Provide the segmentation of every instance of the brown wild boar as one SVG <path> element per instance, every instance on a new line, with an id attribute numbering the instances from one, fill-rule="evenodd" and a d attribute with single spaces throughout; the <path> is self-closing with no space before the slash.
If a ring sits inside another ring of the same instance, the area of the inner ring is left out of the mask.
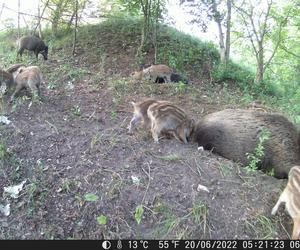
<path id="1" fill-rule="evenodd" d="M 140 71 L 137 71 L 132 74 L 133 78 L 137 79 L 138 80 L 146 79 L 147 80 L 153 81 L 155 82 L 157 78 L 162 78 L 166 81 L 164 82 L 170 82 L 171 80 L 172 69 L 166 65 L 160 64 L 156 65 L 152 65 L 149 67 Z"/>
<path id="2" fill-rule="evenodd" d="M 203 146 L 205 150 L 210 150 L 228 159 L 241 163 L 245 165 L 249 164 L 249 160 L 246 155 L 254 152 L 259 142 L 259 138 L 263 130 L 267 130 L 270 134 L 269 139 L 264 142 L 264 154 L 257 168 L 267 172 L 274 170 L 274 176 L 278 178 L 287 178 L 289 171 L 291 167 L 300 163 L 300 139 L 298 128 L 286 118 L 282 115 L 256 111 L 255 110 L 227 109 L 222 111 L 216 112 L 205 116 L 196 124 L 193 135 L 193 140 L 197 142 L 199 146 Z"/>
<path id="3" fill-rule="evenodd" d="M 281 194 L 276 204 L 273 208 L 271 214 L 275 215 L 281 203 L 285 203 L 285 206 L 286 210 L 293 220 L 293 226 L 292 239 L 295 240 L 300 239 L 300 166 L 293 166 L 290 171 L 288 178 L 288 182 L 285 188 Z"/>
<path id="4" fill-rule="evenodd" d="M 39 53 L 43 55 L 44 60 L 47 60 L 48 58 L 48 46 L 45 45 L 44 41 L 43 41 L 39 38 L 35 36 L 29 36 L 31 35 L 27 36 L 24 36 L 19 39 L 18 44 L 18 49 L 17 56 L 19 55 L 22 57 L 23 52 L 25 49 L 30 51 L 34 51 L 35 55 L 36 55 L 36 59 L 38 59 L 38 55 Z"/>
<path id="5" fill-rule="evenodd" d="M 26 88 L 30 88 L 30 89 L 32 93 L 33 97 L 40 96 L 40 85 L 42 81 L 42 75 L 39 68 L 36 66 L 32 66 L 28 67 L 21 67 L 17 70 L 17 74 L 15 78 L 15 82 L 16 88 L 10 99 L 12 102 L 15 96 L 21 89 Z"/>
<path id="6" fill-rule="evenodd" d="M 160 103 L 165 102 L 167 101 L 160 101 L 153 99 L 146 99 L 136 103 L 132 102 L 130 103 L 132 104 L 134 109 L 134 113 L 132 118 L 128 127 L 129 132 L 131 133 L 134 127 L 135 126 L 139 123 L 142 123 L 145 128 L 149 128 L 149 130 L 151 126 L 151 122 L 147 114 L 147 109 L 148 111 L 149 106 L 155 103 Z"/>
<path id="7" fill-rule="evenodd" d="M 158 143 L 160 135 L 172 135 L 178 140 L 182 142 L 187 143 L 190 136 L 193 131 L 194 125 L 194 120 L 189 118 L 183 110 L 176 106 L 170 103 L 155 103 L 150 105 L 147 111 L 147 114 L 151 122 L 151 130 L 154 141 Z"/>
<path id="8" fill-rule="evenodd" d="M 186 78 L 179 74 L 174 72 L 172 72 L 170 76 L 170 81 L 173 82 L 178 83 L 176 82 L 181 82 L 185 84 L 188 84 L 188 80 Z M 155 80 L 154 82 L 157 83 L 165 83 L 166 81 L 166 79 L 158 76 Z M 140 70 L 139 72 L 148 68 L 152 66 L 153 65 L 141 64 L 140 66 Z M 140 73 L 136 72 L 131 75 L 137 74 L 137 78 L 139 78 L 138 75 L 142 73 Z"/>

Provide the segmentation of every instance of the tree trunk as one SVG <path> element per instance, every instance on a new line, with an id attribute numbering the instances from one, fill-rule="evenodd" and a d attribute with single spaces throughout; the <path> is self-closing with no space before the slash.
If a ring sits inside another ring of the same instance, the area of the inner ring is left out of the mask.
<path id="1" fill-rule="evenodd" d="M 225 50 L 225 62 L 224 60 L 226 67 L 229 61 L 230 53 L 230 46 L 231 24 L 231 0 L 227 0 L 227 11 L 226 28 L 226 33 Z"/>
<path id="2" fill-rule="evenodd" d="M 148 0 L 145 1 L 145 4 L 142 3 L 142 0 L 141 0 L 143 12 L 144 18 L 142 29 L 141 38 L 141 42 L 139 47 L 137 51 L 137 55 L 136 55 L 139 59 L 143 54 L 143 52 L 145 48 L 145 46 L 147 42 L 149 34 L 149 21 L 150 15 L 149 11 L 150 6 Z"/>
<path id="3" fill-rule="evenodd" d="M 72 53 L 74 57 L 76 52 L 77 34 L 78 18 L 78 0 L 76 0 L 75 7 L 75 20 L 74 35 L 73 48 L 73 50 Z"/>
<path id="4" fill-rule="evenodd" d="M 221 62 L 224 63 L 225 63 L 225 62 L 226 56 L 225 58 L 226 53 L 224 43 L 224 36 L 222 30 L 222 26 L 220 20 L 216 20 L 218 26 L 219 34 L 219 42 L 220 50 Z"/>
<path id="5" fill-rule="evenodd" d="M 224 35 L 222 29 L 222 20 L 219 11 L 217 9 L 216 1 L 214 0 L 212 2 L 212 6 L 214 19 L 217 24 L 219 33 L 219 44 L 220 50 L 221 62 L 224 63 L 225 61 L 225 54 L 226 54 L 225 50 L 224 39 Z"/>
<path id="6" fill-rule="evenodd" d="M 41 8 L 40 4 L 40 0 L 39 0 L 38 7 L 38 24 L 37 24 L 39 36 L 42 40 L 41 24 L 41 17 L 40 6 Z M 35 29 L 34 32 L 35 34 Z"/>
<path id="7" fill-rule="evenodd" d="M 20 37 L 20 0 L 18 0 L 18 40 Z"/>
<path id="8" fill-rule="evenodd" d="M 258 45 L 259 50 L 258 50 L 256 58 L 257 58 L 257 67 L 255 81 L 256 84 L 260 84 L 263 80 L 264 72 L 264 55 L 263 42 L 259 40 Z"/>
<path id="9" fill-rule="evenodd" d="M 154 62 L 156 65 L 157 61 L 157 57 L 158 47 L 157 41 L 158 29 L 158 20 L 160 4 L 160 0 L 158 0 L 156 4 L 155 15 L 153 30 L 153 34 L 152 38 L 154 49 Z"/>
<path id="10" fill-rule="evenodd" d="M 42 35 L 41 20 L 43 17 L 43 13 L 44 15 L 45 10 L 48 6 L 49 0 L 47 0 L 47 1 L 44 6 L 42 13 L 40 13 L 40 9 L 42 5 L 41 6 L 41 1 L 39 0 L 38 13 L 38 22 L 35 28 L 33 33 L 35 34 L 37 28 L 39 29 L 38 34 L 39 32 L 39 36 L 42 40 Z"/>
<path id="11" fill-rule="evenodd" d="M 58 28 L 58 24 L 62 14 L 63 8 L 63 0 L 61 0 L 56 4 L 52 19 L 52 32 L 55 37 L 57 34 Z"/>

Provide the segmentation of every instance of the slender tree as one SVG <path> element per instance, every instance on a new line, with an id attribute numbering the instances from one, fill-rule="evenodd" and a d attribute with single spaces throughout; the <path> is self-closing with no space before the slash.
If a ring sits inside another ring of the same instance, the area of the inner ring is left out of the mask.
<path id="1" fill-rule="evenodd" d="M 256 2 L 255 5 L 250 0 L 245 0 L 238 6 L 236 5 L 234 6 L 238 13 L 242 24 L 241 29 L 241 33 L 244 34 L 245 33 L 244 37 L 249 40 L 252 48 L 253 53 L 256 59 L 256 72 L 255 83 L 259 84 L 263 81 L 265 72 L 267 68 L 268 68 L 282 41 L 282 36 L 283 28 L 285 27 L 290 16 L 290 10 L 286 11 L 282 16 L 273 8 L 274 4 L 273 0 L 268 0 L 263 2 Z M 269 39 L 274 36 L 273 40 Z"/>
<path id="2" fill-rule="evenodd" d="M 76 0 L 75 7 L 75 19 L 74 32 L 73 47 L 72 53 L 74 57 L 76 52 L 77 34 L 78 18 L 78 0 Z"/>
<path id="3" fill-rule="evenodd" d="M 191 21 L 192 23 L 196 23 L 200 25 L 202 31 L 207 32 L 207 23 L 212 20 L 217 24 L 218 30 L 219 46 L 220 52 L 221 62 L 227 65 L 229 60 L 230 54 L 230 49 L 231 27 L 231 18 L 232 0 L 181 0 L 181 4 L 184 4 L 188 11 L 193 17 Z M 224 6 L 226 8 L 221 8 Z"/>
<path id="4" fill-rule="evenodd" d="M 18 40 L 20 37 L 20 0 L 18 0 Z"/>

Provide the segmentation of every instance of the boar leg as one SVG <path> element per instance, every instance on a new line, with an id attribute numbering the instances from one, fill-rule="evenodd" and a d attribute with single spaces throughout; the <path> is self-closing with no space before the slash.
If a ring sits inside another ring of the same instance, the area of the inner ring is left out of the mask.
<path id="1" fill-rule="evenodd" d="M 300 235 L 300 218 L 293 218 L 293 223 L 294 221 L 292 236 L 292 240 L 298 240 Z"/>
<path id="2" fill-rule="evenodd" d="M 10 99 L 10 102 L 12 102 L 15 97 L 15 95 L 24 87 L 20 84 L 18 84 L 17 83 L 16 88 Z"/>
<path id="3" fill-rule="evenodd" d="M 275 215 L 278 210 L 278 209 L 281 204 L 281 203 L 285 202 L 285 195 L 286 197 L 285 193 L 285 189 L 282 194 L 280 196 L 277 202 L 273 208 L 271 214 L 274 215 Z"/>
<path id="4" fill-rule="evenodd" d="M 19 54 L 22 59 L 22 55 L 24 51 L 24 48 L 20 48 L 22 49 L 19 49 L 17 53 L 17 57 L 19 57 Z"/>
<path id="5" fill-rule="evenodd" d="M 39 97 L 40 95 L 40 91 L 39 87 L 35 86 L 37 85 L 34 85 L 30 86 L 30 87 L 32 94 L 33 98 L 35 99 Z"/>
<path id="6" fill-rule="evenodd" d="M 38 60 L 38 58 L 39 50 L 37 48 L 34 52 L 36 57 L 36 60 Z"/>
<path id="7" fill-rule="evenodd" d="M 158 137 L 161 131 L 160 130 L 156 125 L 157 124 L 152 123 L 152 129 L 151 127 L 152 136 L 155 142 L 158 143 L 159 141 L 159 137 Z"/>
<path id="8" fill-rule="evenodd" d="M 141 121 L 141 116 L 134 115 L 130 122 L 129 126 L 127 127 L 130 133 L 132 132 L 134 126 Z"/>
<path id="9" fill-rule="evenodd" d="M 169 76 L 165 76 L 165 82 L 168 83 L 166 82 L 171 82 L 170 74 Z"/>

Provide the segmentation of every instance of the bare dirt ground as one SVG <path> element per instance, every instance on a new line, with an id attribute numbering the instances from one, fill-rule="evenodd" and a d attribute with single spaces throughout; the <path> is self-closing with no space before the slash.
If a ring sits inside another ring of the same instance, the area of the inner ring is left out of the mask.
<path id="1" fill-rule="evenodd" d="M 16 185 L 26 179 L 26 184 L 19 197 L 14 199 L 4 194 L 0 200 L 0 204 L 11 203 L 11 214 L 7 217 L 0 215 L 0 239 L 142 239 L 267 239 L 271 238 L 288 239 L 292 226 L 292 221 L 281 208 L 278 216 L 271 216 L 270 212 L 286 182 L 266 175 L 260 172 L 248 173 L 237 164 L 207 151 L 198 150 L 196 144 L 184 145 L 174 139 L 162 139 L 159 144 L 154 143 L 149 132 L 140 127 L 132 134 L 127 133 L 127 127 L 132 115 L 131 101 L 137 101 L 145 97 L 153 97 L 172 101 L 183 108 L 197 121 L 205 114 L 236 105 L 223 102 L 221 88 L 215 88 L 196 79 L 191 79 L 190 83 L 197 88 L 189 87 L 185 88 L 172 84 L 164 84 L 136 83 L 125 77 L 133 70 L 131 59 L 124 56 L 115 61 L 111 56 L 107 58 L 105 67 L 98 62 L 89 63 L 83 54 L 73 61 L 69 61 L 73 71 L 78 72 L 83 69 L 85 73 L 75 78 L 59 74 L 59 70 L 66 62 L 54 57 L 46 62 L 41 62 L 46 84 L 42 86 L 43 99 L 41 103 L 31 103 L 30 99 L 21 98 L 13 105 L 7 105 L 3 102 L 6 113 L 12 124 L 0 126 L 1 141 L 5 143 L 7 149 L 1 162 L 0 175 L 0 190 L 7 186 Z M 136 208 L 142 204 L 144 209 L 140 224 L 135 219 Z M 58 84 L 52 88 L 47 88 L 51 81 L 51 76 L 56 72 Z M 103 214 L 107 220 L 105 225 L 100 225 L 96 219 Z M 90 201 L 85 196 L 90 193 L 97 195 L 97 199 Z M 209 192 L 198 188 L 199 184 L 207 187 Z"/>

